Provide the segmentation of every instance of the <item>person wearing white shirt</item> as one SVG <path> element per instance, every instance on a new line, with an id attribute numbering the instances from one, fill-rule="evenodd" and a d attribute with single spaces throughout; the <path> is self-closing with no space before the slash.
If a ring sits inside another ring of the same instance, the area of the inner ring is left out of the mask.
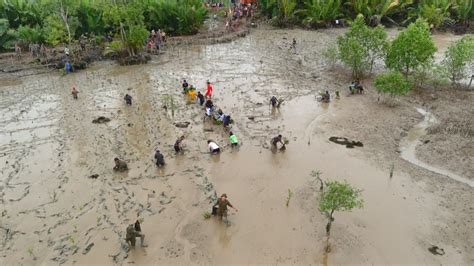
<path id="1" fill-rule="evenodd" d="M 220 153 L 220 147 L 214 142 L 210 140 L 207 141 L 209 149 L 212 154 L 216 154 Z"/>

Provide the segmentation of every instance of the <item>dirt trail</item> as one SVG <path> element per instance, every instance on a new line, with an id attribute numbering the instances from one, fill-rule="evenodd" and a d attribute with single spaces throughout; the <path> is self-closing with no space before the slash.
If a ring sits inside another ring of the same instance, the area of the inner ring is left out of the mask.
<path id="1" fill-rule="evenodd" d="M 329 264 L 402 264 L 473 264 L 471 243 L 473 227 L 472 187 L 420 169 L 401 159 L 396 151 L 400 140 L 396 134 L 405 133 L 420 120 L 411 103 L 394 110 L 374 102 L 374 94 L 369 87 L 365 96 L 349 97 L 343 93 L 341 98 L 325 105 L 315 100 L 319 90 L 344 91 L 349 81 L 347 73 L 338 69 L 329 71 L 321 59 L 321 52 L 342 30 L 311 32 L 299 30 L 256 30 L 247 37 L 227 44 L 173 48 L 149 65 L 120 67 L 111 62 L 99 62 L 84 71 L 63 77 L 51 73 L 25 77 L 18 83 L 13 76 L 0 77 L 11 81 L 0 87 L 0 149 L 2 218 L 0 223 L 0 264 L 114 264 L 191 264 L 259 263 L 323 264 L 324 218 L 317 209 L 318 187 L 310 177 L 311 170 L 321 170 L 324 178 L 347 181 L 364 190 L 365 208 L 351 213 L 338 213 L 333 227 L 332 252 L 327 259 Z M 232 128 L 242 145 L 237 151 L 228 146 L 228 131 L 203 120 L 204 109 L 185 99 L 177 87 L 183 77 L 204 92 L 206 79 L 214 83 L 213 101 L 236 121 Z M 201 213 L 209 211 L 217 195 L 225 192 L 240 212 L 229 214 L 230 226 L 219 223 L 216 219 L 204 220 Z M 144 218 L 143 228 L 148 246 L 129 250 L 124 239 L 126 226 L 138 218 Z M 269 139 L 280 133 L 289 139 L 288 150 L 273 154 L 268 148 Z M 332 135 L 363 141 L 364 148 L 347 149 L 328 140 Z M 207 154 L 206 139 L 213 139 L 224 148 L 220 157 Z M 126 173 L 112 172 L 114 156 L 126 160 L 131 169 Z M 172 147 L 175 139 L 185 134 L 185 154 L 176 156 Z M 166 168 L 157 169 L 153 161 L 154 149 L 160 149 L 165 156 Z M 272 110 L 268 105 L 271 95 L 286 99 L 280 110 Z M 428 251 L 432 244 L 444 248 L 445 256 L 435 256 Z M 122 99 L 127 92 L 134 97 L 133 107 L 127 107 Z M 387 163 L 395 162 L 395 176 L 390 180 Z M 79 100 L 73 101 L 70 90 L 74 84 L 79 91 Z M 289 189 L 295 193 L 288 207 L 284 206 Z M 102 124 L 91 123 L 101 115 L 111 120 Z M 187 128 L 177 128 L 174 122 L 190 122 Z M 298 42 L 296 51 L 289 49 L 294 36 Z"/>

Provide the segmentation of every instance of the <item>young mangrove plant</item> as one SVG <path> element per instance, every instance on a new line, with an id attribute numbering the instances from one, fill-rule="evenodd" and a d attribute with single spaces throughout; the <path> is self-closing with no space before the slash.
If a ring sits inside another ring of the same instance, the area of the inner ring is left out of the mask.
<path id="1" fill-rule="evenodd" d="M 205 212 L 203 213 L 202 214 L 202 215 L 205 221 L 206 220 L 207 220 L 211 218 L 211 213 L 209 212 Z"/>
<path id="2" fill-rule="evenodd" d="M 314 170 L 311 172 L 311 176 L 315 179 L 313 179 L 313 183 L 315 181 L 319 181 L 320 185 L 320 191 L 323 191 L 324 187 L 324 183 L 321 177 L 322 173 L 322 172 L 318 170 Z"/>
<path id="3" fill-rule="evenodd" d="M 288 188 L 288 193 L 286 201 L 286 207 L 289 207 L 289 204 L 291 199 L 293 195 L 293 192 L 289 189 Z"/>
<path id="4" fill-rule="evenodd" d="M 361 190 L 356 188 L 345 182 L 342 183 L 337 181 L 325 181 L 326 188 L 322 194 L 319 203 L 319 209 L 322 214 L 327 218 L 326 231 L 327 238 L 326 239 L 326 252 L 330 252 L 330 248 L 329 241 L 331 226 L 334 221 L 334 213 L 342 211 L 350 211 L 355 208 L 363 208 L 363 200 L 361 197 Z"/>

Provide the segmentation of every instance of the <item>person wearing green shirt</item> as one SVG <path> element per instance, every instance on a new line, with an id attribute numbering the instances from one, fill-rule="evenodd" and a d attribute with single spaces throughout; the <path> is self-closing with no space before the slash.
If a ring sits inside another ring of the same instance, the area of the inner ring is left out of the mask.
<path id="1" fill-rule="evenodd" d="M 238 146 L 238 140 L 234 133 L 232 132 L 229 133 L 229 138 L 231 143 L 231 147 L 233 148 Z"/>

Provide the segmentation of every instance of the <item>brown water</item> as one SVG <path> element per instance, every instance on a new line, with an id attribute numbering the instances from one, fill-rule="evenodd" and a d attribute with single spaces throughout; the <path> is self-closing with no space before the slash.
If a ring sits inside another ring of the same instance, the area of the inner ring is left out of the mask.
<path id="1" fill-rule="evenodd" d="M 343 90 L 349 80 L 337 80 L 325 71 L 320 51 L 342 31 L 308 32 L 302 31 L 258 30 L 246 38 L 227 44 L 170 49 L 165 55 L 145 66 L 121 67 L 109 62 L 99 63 L 85 71 L 62 77 L 55 74 L 26 77 L 19 83 L 10 83 L 0 89 L 1 125 L 0 137 L 1 195 L 2 206 L 0 260 L 2 264 L 96 263 L 100 264 L 127 263 L 199 264 L 250 263 L 322 264 L 324 255 L 325 221 L 317 209 L 318 186 L 310 177 L 311 170 L 321 170 L 324 179 L 344 180 L 364 190 L 365 208 L 348 213 L 336 213 L 332 233 L 332 251 L 328 259 L 328 264 L 411 264 L 468 263 L 466 257 L 471 248 L 458 246 L 447 239 L 439 244 L 447 253 L 443 256 L 433 256 L 428 250 L 433 233 L 431 224 L 436 216 L 437 223 L 446 223 L 450 213 L 436 213 L 435 196 L 412 184 L 411 176 L 400 171 L 392 181 L 387 171 L 379 169 L 359 149 L 349 149 L 329 142 L 330 133 L 327 123 L 338 116 L 350 102 L 343 98 L 327 104 L 316 102 L 317 90 Z M 232 128 L 242 145 L 238 151 L 226 146 L 228 133 L 220 127 L 203 121 L 204 111 L 194 103 L 188 104 L 177 87 L 183 77 L 203 91 L 207 80 L 213 81 L 215 90 L 213 101 L 236 121 Z M 231 211 L 229 227 L 214 219 L 204 220 L 201 213 L 208 211 L 216 194 L 226 193 L 239 212 Z M 138 216 L 145 220 L 142 225 L 148 247 L 127 251 L 124 239 L 126 226 Z M 273 154 L 268 148 L 269 139 L 280 133 L 290 141 L 286 151 Z M 112 173 L 114 156 L 126 159 L 131 170 L 127 173 Z M 213 139 L 225 149 L 220 156 L 206 155 L 206 139 Z M 177 156 L 172 149 L 175 138 L 185 134 L 186 154 Z M 157 170 L 152 159 L 156 147 L 164 153 L 167 164 L 164 169 Z M 268 103 L 272 94 L 286 99 L 280 110 L 270 110 Z M 170 95 L 177 106 L 174 115 L 163 109 L 164 98 Z M 126 92 L 134 96 L 134 105 L 128 108 L 122 100 Z M 92 124 L 92 120 L 101 115 L 112 119 L 107 124 Z M 70 89 L 74 84 L 79 91 L 79 101 L 72 100 Z M 293 36 L 298 42 L 296 54 L 288 49 Z M 176 128 L 172 122 L 191 122 L 187 129 Z M 289 206 L 285 206 L 288 188 L 294 193 Z M 98 179 L 87 178 L 98 173 Z"/>

